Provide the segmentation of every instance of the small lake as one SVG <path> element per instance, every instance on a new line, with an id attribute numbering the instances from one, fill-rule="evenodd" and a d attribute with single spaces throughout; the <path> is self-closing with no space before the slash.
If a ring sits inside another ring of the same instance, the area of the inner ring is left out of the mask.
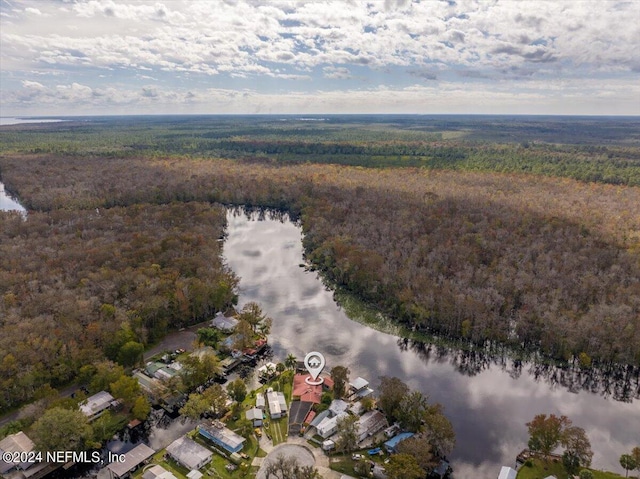
<path id="1" fill-rule="evenodd" d="M 350 319 L 334 299 L 334 293 L 325 287 L 317 273 L 303 269 L 302 230 L 286 217 L 281 221 L 263 213 L 246 214 L 237 210 L 228 210 L 228 236 L 224 244 L 224 255 L 228 264 L 240 278 L 239 306 L 255 300 L 274 321 L 270 341 L 276 360 L 283 361 L 289 352 L 302 359 L 307 352 L 317 350 L 325 355 L 328 368 L 339 364 L 351 368 L 351 378 L 361 376 L 369 380 L 374 390 L 379 384 L 378 376 L 397 376 L 411 387 L 429 395 L 432 401 L 441 402 L 456 431 L 457 443 L 452 459 L 456 479 L 496 478 L 502 465 L 514 465 L 516 456 L 526 445 L 528 438 L 525 423 L 540 413 L 565 415 L 588 433 L 594 453 L 593 466 L 622 473 L 617 459 L 640 443 L 640 400 L 615 401 L 615 388 L 602 383 L 591 392 L 575 387 L 567 388 L 561 371 L 545 372 L 528 364 L 515 365 L 512 360 L 488 361 L 466 356 L 458 351 L 421 345 L 412 347 L 393 335 L 378 331 Z M 633 383 L 628 398 L 637 397 L 637 383 Z"/>
<path id="2" fill-rule="evenodd" d="M 21 205 L 14 199 L 6 193 L 4 185 L 1 181 L 0 183 L 0 211 L 11 211 L 13 210 L 27 213 L 26 212 L 26 209 Z"/>

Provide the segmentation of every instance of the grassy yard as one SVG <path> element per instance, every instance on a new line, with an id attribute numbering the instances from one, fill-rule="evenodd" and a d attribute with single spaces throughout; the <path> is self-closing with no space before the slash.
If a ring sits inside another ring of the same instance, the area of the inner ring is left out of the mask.
<path id="1" fill-rule="evenodd" d="M 560 479 L 568 479 L 569 477 L 561 462 L 545 461 L 538 459 L 533 459 L 533 467 L 522 466 L 518 472 L 517 479 L 543 479 L 549 475 L 553 475 Z M 594 479 L 620 479 L 625 477 L 618 474 L 610 472 L 594 470 L 592 469 L 594 475 Z"/>
<path id="2" fill-rule="evenodd" d="M 287 437 L 288 431 L 288 419 L 285 415 L 285 417 L 279 419 L 271 420 L 269 424 L 267 431 L 271 437 L 274 446 L 287 441 Z"/>

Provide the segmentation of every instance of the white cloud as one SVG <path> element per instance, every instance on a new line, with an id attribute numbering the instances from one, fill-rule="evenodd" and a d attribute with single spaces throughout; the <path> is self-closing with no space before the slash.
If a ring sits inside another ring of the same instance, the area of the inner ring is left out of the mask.
<path id="1" fill-rule="evenodd" d="M 143 71 L 145 77 L 160 78 L 161 74 L 192 74 L 188 87 L 202 88 L 202 82 L 232 88 L 231 78 L 249 82 L 265 78 L 284 80 L 283 88 L 302 89 L 310 93 L 328 80 L 342 79 L 353 90 L 360 82 L 386 75 L 385 80 L 395 90 L 405 87 L 412 75 L 431 81 L 446 78 L 461 85 L 474 84 L 489 78 L 496 82 L 508 81 L 512 93 L 520 92 L 522 79 L 540 80 L 557 86 L 556 79 L 565 79 L 569 87 L 575 79 L 598 77 L 603 91 L 611 92 L 610 80 L 634 81 L 640 68 L 640 28 L 631 19 L 640 17 L 640 2 L 518 1 L 497 0 L 493 2 L 468 1 L 451 4 L 441 1 L 384 0 L 368 2 L 243 0 L 220 2 L 197 0 L 188 2 L 113 0 L 79 0 L 69 4 L 24 0 L 22 8 L 2 12 L 0 35 L 3 73 L 19 80 L 33 78 L 33 73 L 68 71 L 70 75 L 82 74 L 84 83 L 93 88 L 100 87 L 97 70 L 113 71 L 133 79 Z M 636 113 L 640 107 L 632 103 Z"/>

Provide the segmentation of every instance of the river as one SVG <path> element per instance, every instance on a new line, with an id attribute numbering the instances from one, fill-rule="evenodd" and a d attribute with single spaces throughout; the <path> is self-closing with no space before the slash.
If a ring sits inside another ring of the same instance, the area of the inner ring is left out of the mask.
<path id="1" fill-rule="evenodd" d="M 26 212 L 25 208 L 14 199 L 10 196 L 9 196 L 5 190 L 4 184 L 0 181 L 0 211 L 9 211 L 16 210 L 14 211 Z"/>
<path id="2" fill-rule="evenodd" d="M 592 392 L 561 386 L 558 381 L 537 376 L 532 365 L 524 364 L 520 370 L 508 358 L 499 364 L 483 361 L 469 368 L 459 351 L 405 347 L 398 337 L 374 329 L 350 319 L 334 299 L 334 293 L 324 286 L 317 273 L 303 269 L 302 230 L 286 217 L 280 220 L 264 214 L 253 213 L 249 216 L 237 210 L 228 210 L 228 235 L 224 245 L 224 255 L 227 263 L 240 278 L 239 306 L 255 300 L 274 321 L 270 341 L 276 359 L 283 361 L 289 352 L 301 360 L 308 351 L 317 350 L 324 354 L 329 368 L 338 364 L 349 367 L 352 379 L 360 375 L 369 380 L 375 390 L 382 375 L 399 377 L 411 387 L 429 395 L 432 401 L 443 403 L 456 432 L 457 444 L 451 459 L 456 479 L 496 478 L 502 465 L 514 465 L 516 455 L 526 446 L 528 437 L 525 423 L 540 413 L 565 415 L 588 433 L 594 453 L 592 466 L 622 473 L 618 458 L 640 444 L 640 400 L 615 401 L 611 393 Z M 636 383 L 630 396 L 637 395 Z"/>

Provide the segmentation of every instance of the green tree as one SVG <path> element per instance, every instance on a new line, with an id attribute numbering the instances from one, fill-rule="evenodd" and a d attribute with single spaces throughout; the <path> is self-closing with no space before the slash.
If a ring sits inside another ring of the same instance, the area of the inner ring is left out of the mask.
<path id="1" fill-rule="evenodd" d="M 254 432 L 254 428 L 252 422 L 246 419 L 240 419 L 236 424 L 236 429 L 239 435 L 248 439 Z"/>
<path id="2" fill-rule="evenodd" d="M 95 393 L 100 391 L 109 389 L 110 384 L 118 380 L 122 376 L 126 374 L 122 366 L 109 361 L 103 361 L 95 364 L 95 371 L 90 382 L 89 388 L 91 392 Z"/>
<path id="3" fill-rule="evenodd" d="M 637 469 L 640 470 L 640 446 L 636 447 L 634 447 L 631 454 L 637 464 Z"/>
<path id="4" fill-rule="evenodd" d="M 590 442 L 583 428 L 573 426 L 566 428 L 562 435 L 561 443 L 565 449 L 563 456 L 563 461 L 568 473 L 575 474 L 581 467 L 585 468 L 590 466 L 593 455 Z"/>
<path id="5" fill-rule="evenodd" d="M 195 420 L 200 419 L 203 414 L 210 408 L 209 404 L 207 400 L 203 394 L 193 393 L 189 395 L 188 399 L 182 408 L 180 408 L 179 413 L 183 416 L 190 419 Z"/>
<path id="6" fill-rule="evenodd" d="M 423 420 L 424 422 L 423 433 L 427 438 L 435 453 L 440 456 L 448 456 L 453 450 L 456 442 L 454 429 L 451 423 L 443 413 L 441 405 L 437 404 L 429 407 L 424 416 Z"/>
<path id="7" fill-rule="evenodd" d="M 111 360 L 117 360 L 120 351 L 123 345 L 129 342 L 136 342 L 137 339 L 135 334 L 128 323 L 123 323 L 120 329 L 116 333 L 111 340 L 105 347 L 105 355 Z"/>
<path id="8" fill-rule="evenodd" d="M 360 401 L 365 412 L 366 411 L 372 411 L 375 405 L 375 402 L 373 398 L 369 396 L 367 396 Z"/>
<path id="9" fill-rule="evenodd" d="M 197 330 L 197 334 L 199 343 L 209 346 L 216 349 L 220 340 L 220 334 L 218 330 L 214 328 L 201 328 Z"/>
<path id="10" fill-rule="evenodd" d="M 547 457 L 554 449 L 560 445 L 565 429 L 571 426 L 571 421 L 565 416 L 560 416 L 541 414 L 535 416 L 533 420 L 526 424 L 528 428 L 529 436 L 528 444 L 530 449 L 541 453 Z"/>
<path id="11" fill-rule="evenodd" d="M 402 441 L 397 445 L 396 450 L 399 453 L 409 454 L 415 458 L 417 462 L 424 471 L 427 472 L 433 469 L 437 464 L 437 460 L 432 453 L 433 449 L 427 436 L 423 435 L 415 435 Z"/>
<path id="12" fill-rule="evenodd" d="M 399 453 L 391 456 L 385 467 L 386 474 L 389 479 L 423 479 L 425 475 L 425 471 L 420 466 L 414 456 L 407 454 Z"/>
<path id="13" fill-rule="evenodd" d="M 291 353 L 289 353 L 285 361 L 285 365 L 286 365 L 288 369 L 294 370 L 296 368 L 297 364 L 297 359 L 295 355 Z"/>
<path id="14" fill-rule="evenodd" d="M 257 332 L 259 325 L 264 322 L 267 318 L 266 314 L 262 310 L 258 303 L 254 302 L 248 302 L 243 308 L 238 317 L 240 321 L 246 321 L 250 325 L 253 332 Z"/>
<path id="15" fill-rule="evenodd" d="M 93 439 L 94 434 L 86 416 L 81 412 L 77 410 L 74 411 L 56 407 L 46 411 L 32 426 L 29 435 L 35 443 L 37 450 L 45 452 L 46 451 L 66 450 L 79 451 L 90 449 L 98 446 Z"/>
<path id="16" fill-rule="evenodd" d="M 594 475 L 593 474 L 590 470 L 586 469 L 584 469 L 580 471 L 579 476 L 580 479 L 594 479 Z"/>
<path id="17" fill-rule="evenodd" d="M 117 399 L 121 399 L 128 408 L 132 407 L 141 393 L 139 383 L 135 378 L 124 375 L 110 385 L 111 394 Z"/>
<path id="18" fill-rule="evenodd" d="M 118 431 L 120 425 L 117 421 L 113 422 L 113 414 L 107 410 L 99 417 L 91 423 L 91 428 L 92 426 L 94 436 L 93 436 L 95 443 L 102 443 L 112 438 Z"/>
<path id="19" fill-rule="evenodd" d="M 133 406 L 132 411 L 133 416 L 137 419 L 141 421 L 146 420 L 151 410 L 151 406 L 148 400 L 143 395 L 139 395 L 136 399 Z"/>
<path id="20" fill-rule="evenodd" d="M 343 366 L 338 365 L 332 368 L 331 373 L 331 378 L 334 382 L 333 392 L 336 398 L 341 398 L 345 396 L 347 392 L 348 385 L 350 372 L 348 368 Z"/>
<path id="21" fill-rule="evenodd" d="M 121 364 L 126 367 L 132 367 L 137 365 L 142 361 L 144 349 L 144 345 L 140 343 L 133 341 L 129 341 L 121 347 L 117 357 L 117 361 Z"/>
<path id="22" fill-rule="evenodd" d="M 255 344 L 254 333 L 253 329 L 250 323 L 244 320 L 240 320 L 235 329 L 234 339 L 233 346 L 235 349 L 242 350 L 252 347 Z"/>
<path id="23" fill-rule="evenodd" d="M 427 397 L 418 391 L 413 391 L 403 397 L 398 407 L 398 421 L 403 428 L 411 432 L 418 432 L 421 428 L 424 417 L 428 409 L 428 404 Z"/>
<path id="24" fill-rule="evenodd" d="M 257 327 L 256 329 L 258 333 L 262 336 L 267 336 L 270 334 L 273 323 L 273 320 L 270 318 L 265 318 Z"/>
<path id="25" fill-rule="evenodd" d="M 408 394 L 409 390 L 408 386 L 397 377 L 390 377 L 382 376 L 379 390 L 378 403 L 379 408 L 385 413 L 390 422 L 394 422 L 398 417 L 399 406 L 406 395 Z"/>
<path id="26" fill-rule="evenodd" d="M 204 384 L 221 372 L 220 363 L 216 355 L 212 352 L 206 352 L 200 355 L 193 354 L 188 356 L 181 361 L 183 367 L 182 372 L 183 380 L 185 385 L 188 389 L 192 389 Z"/>
<path id="27" fill-rule="evenodd" d="M 341 452 L 349 453 L 357 448 L 358 436 L 358 428 L 357 424 L 358 420 L 357 416 L 347 415 L 338 419 L 337 424 L 337 432 L 336 449 Z"/>
<path id="28" fill-rule="evenodd" d="M 637 464 L 632 455 L 628 454 L 623 454 L 622 456 L 621 454 L 619 461 L 621 466 L 626 472 L 625 477 L 628 477 L 628 471 L 635 469 L 637 466 Z"/>
<path id="29" fill-rule="evenodd" d="M 221 385 L 216 383 L 204 391 L 203 396 L 207 402 L 212 412 L 216 415 L 220 415 L 226 408 L 226 404 L 228 397 L 226 393 Z"/>
<path id="30" fill-rule="evenodd" d="M 242 379 L 238 378 L 228 384 L 227 389 L 228 394 L 235 402 L 242 403 L 246 397 L 247 393 L 247 389 L 246 385 Z"/>

